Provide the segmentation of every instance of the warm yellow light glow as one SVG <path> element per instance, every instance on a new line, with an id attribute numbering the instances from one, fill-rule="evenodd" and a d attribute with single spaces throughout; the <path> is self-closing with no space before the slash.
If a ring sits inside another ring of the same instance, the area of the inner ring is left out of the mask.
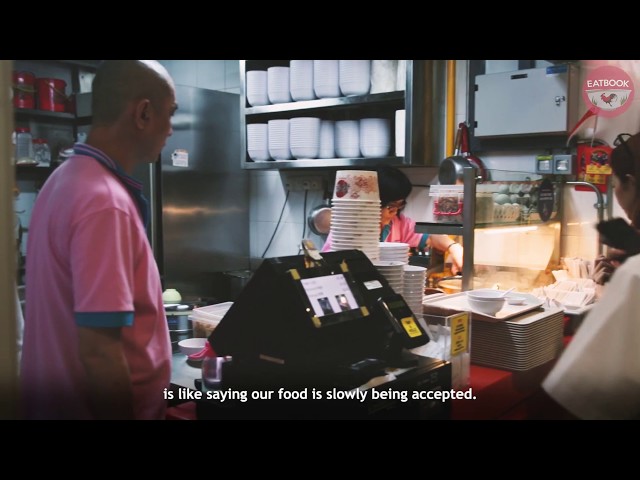
<path id="1" fill-rule="evenodd" d="M 494 234 L 515 233 L 519 233 L 538 230 L 538 226 L 516 226 L 518 227 L 504 228 L 491 228 L 482 230 L 481 233 L 492 235 Z"/>

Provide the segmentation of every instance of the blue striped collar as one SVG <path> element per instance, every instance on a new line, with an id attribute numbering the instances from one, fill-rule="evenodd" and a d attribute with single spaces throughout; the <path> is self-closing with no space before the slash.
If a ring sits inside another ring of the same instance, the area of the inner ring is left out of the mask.
<path id="1" fill-rule="evenodd" d="M 119 178 L 129 186 L 137 190 L 142 191 L 142 183 L 125 173 L 119 165 L 112 159 L 100 150 L 85 143 L 76 143 L 74 146 L 74 154 L 90 156 L 95 159 L 108 168 L 116 173 Z"/>
<path id="2" fill-rule="evenodd" d="M 78 155 L 82 155 L 90 157 L 94 159 L 103 165 L 115 174 L 122 182 L 137 203 L 143 224 L 148 227 L 150 215 L 149 204 L 148 200 L 144 197 L 142 183 L 125 173 L 121 167 L 112 159 L 100 150 L 85 143 L 76 143 L 74 146 L 74 153 Z"/>

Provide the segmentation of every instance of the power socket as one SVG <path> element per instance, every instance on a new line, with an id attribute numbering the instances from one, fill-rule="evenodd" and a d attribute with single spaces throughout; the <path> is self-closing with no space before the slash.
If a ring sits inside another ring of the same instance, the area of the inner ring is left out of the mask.
<path id="1" fill-rule="evenodd" d="M 294 175 L 288 174 L 282 178 L 285 189 L 289 191 L 318 191 L 323 189 L 323 176 L 299 175 Z"/>

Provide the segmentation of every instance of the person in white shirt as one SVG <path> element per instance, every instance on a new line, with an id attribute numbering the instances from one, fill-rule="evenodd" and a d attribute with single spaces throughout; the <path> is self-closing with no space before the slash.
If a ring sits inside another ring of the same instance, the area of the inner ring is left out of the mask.
<path id="1" fill-rule="evenodd" d="M 567 412 L 580 419 L 640 419 L 640 357 L 638 350 L 640 339 L 640 254 L 629 258 L 616 268 L 608 271 L 611 277 L 599 302 L 595 304 L 552 370 L 541 384 L 545 393 Z M 620 134 L 616 140 L 616 146 L 612 154 L 612 177 L 614 196 L 636 229 L 640 224 L 640 135 Z"/>

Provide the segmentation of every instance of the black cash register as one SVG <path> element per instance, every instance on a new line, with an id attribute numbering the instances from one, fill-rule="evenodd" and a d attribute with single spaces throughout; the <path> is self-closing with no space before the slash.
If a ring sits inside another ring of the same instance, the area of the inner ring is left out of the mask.
<path id="1" fill-rule="evenodd" d="M 324 391 L 329 389 L 352 390 L 373 379 L 395 371 L 394 380 L 376 388 L 412 390 L 451 389 L 451 368 L 448 362 L 414 355 L 407 350 L 428 343 L 429 337 L 402 297 L 396 294 L 365 254 L 358 250 L 321 253 L 322 260 L 311 265 L 305 255 L 272 258 L 264 260 L 208 339 L 217 356 L 232 356 L 232 361 L 225 364 L 222 388 L 249 390 L 272 390 L 282 388 L 299 391 L 312 388 Z M 425 402 L 395 402 L 403 405 L 370 403 L 354 409 L 341 402 L 307 402 L 299 403 L 298 411 L 288 402 L 260 403 L 263 414 L 269 418 L 283 414 L 285 418 L 352 418 L 377 416 L 390 417 L 448 417 L 448 405 L 428 402 L 432 412 L 425 412 Z M 253 417 L 261 415 L 255 408 L 259 403 L 254 401 L 253 410 L 246 404 L 241 410 Z"/>

